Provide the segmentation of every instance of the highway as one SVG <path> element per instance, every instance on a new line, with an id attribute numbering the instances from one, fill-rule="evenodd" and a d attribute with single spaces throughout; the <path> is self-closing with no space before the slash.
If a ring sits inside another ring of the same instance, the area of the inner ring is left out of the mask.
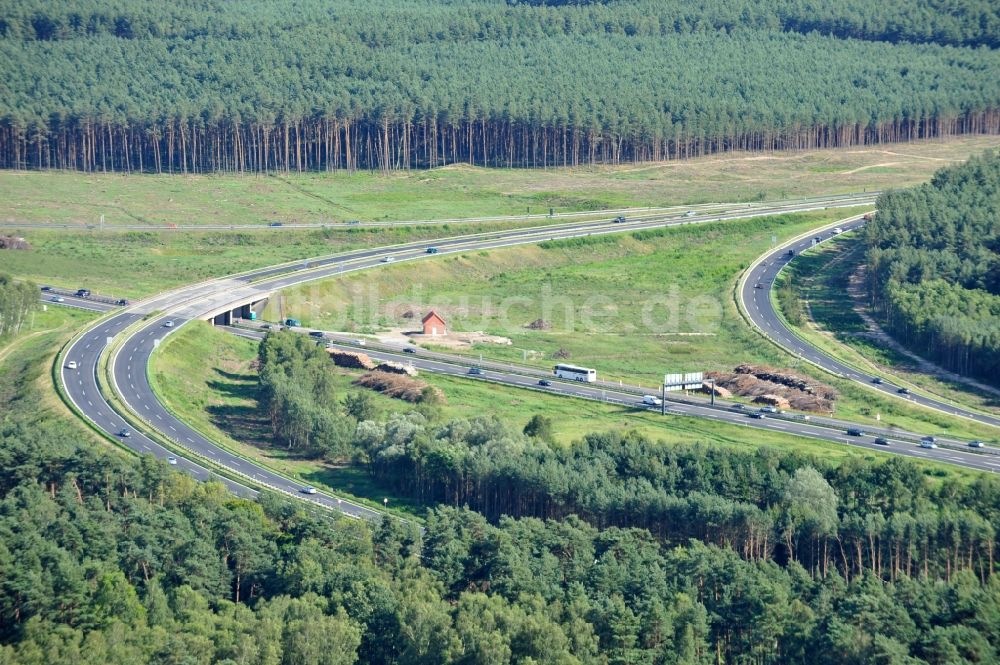
<path id="1" fill-rule="evenodd" d="M 917 392 L 900 393 L 903 386 L 886 376 L 867 373 L 837 360 L 811 344 L 792 331 L 775 309 L 771 294 L 776 279 L 783 267 L 792 261 L 803 251 L 836 235 L 829 229 L 785 243 L 757 261 L 746 274 L 739 291 L 740 305 L 754 326 L 767 337 L 788 352 L 833 374 L 862 384 L 867 388 L 895 399 L 904 399 L 914 404 L 970 419 L 983 424 L 1000 427 L 1000 417 L 972 410 Z M 862 227 L 865 220 L 860 216 L 838 224 L 844 232 Z"/>
<path id="2" fill-rule="evenodd" d="M 666 414 L 706 418 L 755 429 L 761 429 L 822 439 L 882 452 L 890 452 L 920 459 L 935 459 L 989 472 L 1000 470 L 1000 455 L 975 453 L 960 449 L 964 442 L 939 438 L 938 442 L 944 447 L 925 449 L 918 446 L 920 434 L 878 428 L 865 428 L 866 435 L 862 437 L 848 436 L 845 431 L 858 425 L 846 421 L 812 416 L 807 421 L 798 415 L 787 414 L 771 415 L 759 420 L 749 418 L 750 409 L 736 408 L 736 403 L 719 400 L 713 406 L 708 399 L 689 396 L 667 396 Z M 659 412 L 661 407 L 642 404 L 642 395 L 655 392 L 638 386 L 611 384 L 593 384 L 557 379 L 551 372 L 536 368 L 498 363 L 481 363 L 471 358 L 419 350 L 415 353 L 405 353 L 402 349 L 388 350 L 384 345 L 374 349 L 369 343 L 363 347 L 341 340 L 340 336 L 327 334 L 324 339 L 329 347 L 352 352 L 363 352 L 376 361 L 389 361 L 412 366 L 417 370 L 494 383 L 551 394 L 621 405 L 628 408 Z M 224 327 L 230 333 L 253 340 L 261 340 L 266 331 L 254 328 L 250 326 Z M 874 436 L 884 436 L 892 441 L 889 447 L 874 443 Z M 469 374 L 471 367 L 479 367 L 479 374 Z M 551 385 L 543 386 L 538 383 L 544 377 Z M 311 331 L 307 329 L 295 329 L 303 334 Z"/>
<path id="3" fill-rule="evenodd" d="M 495 232 L 344 253 L 339 255 L 305 260 L 179 288 L 106 315 L 74 338 L 61 356 L 63 366 L 60 375 L 66 394 L 83 416 L 113 437 L 125 424 L 98 389 L 99 361 L 110 345 L 114 348 L 108 361 L 114 385 L 105 388 L 119 397 L 125 408 L 143 423 L 120 442 L 138 453 L 177 457 L 178 465 L 202 480 L 213 475 L 207 468 L 207 460 L 225 469 L 229 476 L 245 481 L 224 480 L 235 493 L 253 494 L 249 487 L 265 486 L 356 517 L 373 518 L 379 512 L 323 493 L 303 494 L 301 484 L 232 454 L 176 418 L 160 403 L 149 385 L 147 373 L 150 356 L 157 343 L 187 322 L 294 285 L 382 265 L 387 255 L 398 261 L 429 258 L 426 249 L 430 244 L 438 249 L 436 256 L 575 237 L 637 231 L 641 229 L 754 217 L 789 212 L 872 204 L 874 194 L 826 201 L 746 208 L 743 204 L 727 211 L 690 215 L 678 214 L 621 223 L 606 220 Z M 871 439 L 858 439 L 818 423 L 775 419 L 751 420 L 741 413 L 694 403 L 671 405 L 671 412 L 714 418 L 751 427 L 773 429 L 876 449 Z M 889 447 L 891 452 L 933 459 L 989 471 L 1000 468 L 1000 457 L 948 449 L 925 450 L 913 445 Z M 559 383 L 552 391 L 592 399 L 637 401 L 635 394 L 599 386 Z M 523 387 L 537 386 L 537 378 L 518 373 L 487 370 L 481 378 Z M 447 362 L 419 359 L 427 371 L 468 372 Z M 138 430 L 153 431 L 171 441 L 172 453 Z M 68 369 L 67 362 L 78 362 L 77 370 Z"/>

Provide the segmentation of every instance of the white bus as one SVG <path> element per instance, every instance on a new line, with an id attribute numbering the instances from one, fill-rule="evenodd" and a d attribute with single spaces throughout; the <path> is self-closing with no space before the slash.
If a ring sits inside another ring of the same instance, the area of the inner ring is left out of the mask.
<path id="1" fill-rule="evenodd" d="M 578 367 L 565 364 L 559 364 L 554 367 L 554 375 L 560 378 L 586 382 L 596 382 L 596 370 L 592 369 Z"/>

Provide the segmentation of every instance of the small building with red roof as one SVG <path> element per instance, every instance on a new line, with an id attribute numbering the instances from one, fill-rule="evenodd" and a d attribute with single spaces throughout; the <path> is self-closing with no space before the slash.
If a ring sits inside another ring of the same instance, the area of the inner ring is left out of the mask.
<path id="1" fill-rule="evenodd" d="M 433 310 L 422 318 L 423 334 L 432 336 L 445 335 L 447 334 L 445 321 Z"/>

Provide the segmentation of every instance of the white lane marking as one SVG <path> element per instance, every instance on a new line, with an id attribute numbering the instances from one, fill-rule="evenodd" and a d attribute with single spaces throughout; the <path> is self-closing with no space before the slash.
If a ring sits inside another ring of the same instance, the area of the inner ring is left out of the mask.
<path id="1" fill-rule="evenodd" d="M 162 420 L 161 415 L 157 413 L 158 414 L 155 414 L 157 418 L 157 419 Z"/>
<path id="2" fill-rule="evenodd" d="M 171 430 L 176 432 L 177 431 L 173 425 L 169 425 L 169 427 Z"/>
<path id="3" fill-rule="evenodd" d="M 93 403 L 89 400 L 88 401 L 88 405 L 92 407 L 93 407 Z"/>
<path id="4" fill-rule="evenodd" d="M 194 442 L 190 437 L 186 437 L 186 440 L 191 443 L 195 443 Z"/>

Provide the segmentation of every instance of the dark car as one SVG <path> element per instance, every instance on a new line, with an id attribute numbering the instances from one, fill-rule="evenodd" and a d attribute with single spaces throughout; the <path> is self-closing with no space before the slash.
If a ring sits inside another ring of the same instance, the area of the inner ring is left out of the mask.
<path id="1" fill-rule="evenodd" d="M 481 368 L 477 367 L 471 367 L 468 371 L 469 376 L 470 375 L 480 375 L 483 373 L 482 372 Z"/>
<path id="2" fill-rule="evenodd" d="M 439 252 L 438 248 L 434 247 L 429 247 L 425 250 L 427 254 L 435 254 Z"/>
<path id="3" fill-rule="evenodd" d="M 280 227 L 284 225 L 282 224 L 284 223 L 275 221 L 276 222 L 272 222 L 268 225 L 271 227 Z"/>
<path id="4" fill-rule="evenodd" d="M 786 253 L 786 256 L 790 257 L 794 256 L 795 253 L 794 250 L 789 249 Z"/>
<path id="5" fill-rule="evenodd" d="M 881 378 L 877 377 L 874 377 L 871 382 L 876 385 L 880 385 L 884 382 Z"/>
<path id="6" fill-rule="evenodd" d="M 847 435 L 851 436 L 860 437 L 864 435 L 864 433 L 861 429 L 851 428 L 846 431 Z"/>
<path id="7" fill-rule="evenodd" d="M 85 289 L 81 288 L 76 292 L 76 296 L 78 297 L 85 298 L 90 296 L 91 295 L 91 291 L 89 289 Z"/>
<path id="8" fill-rule="evenodd" d="M 911 392 L 907 389 L 908 388 L 902 387 L 897 390 L 897 394 L 907 395 Z"/>
<path id="9" fill-rule="evenodd" d="M 542 379 L 538 381 L 538 385 L 546 387 L 551 386 L 551 381 L 546 379 Z"/>
<path id="10" fill-rule="evenodd" d="M 127 306 L 130 302 L 126 299 L 120 299 L 117 301 L 117 305 L 122 306 Z"/>
<path id="11" fill-rule="evenodd" d="M 736 403 L 731 406 L 732 409 L 737 410 L 741 410 L 746 409 L 744 405 L 740 403 Z"/>
<path id="12" fill-rule="evenodd" d="M 748 414 L 749 417 L 755 419 L 764 419 L 765 417 L 764 413 L 758 412 L 752 412 Z"/>
<path id="13" fill-rule="evenodd" d="M 765 287 L 760 283 L 755 283 L 754 288 L 757 289 L 762 289 Z"/>
<path id="14" fill-rule="evenodd" d="M 309 334 L 310 336 L 320 338 L 324 337 L 324 333 L 321 331 L 311 331 Z"/>
<path id="15" fill-rule="evenodd" d="M 53 287 L 49 286 L 42 286 L 41 289 L 41 291 L 51 291 Z"/>
<path id="16" fill-rule="evenodd" d="M 413 354 L 417 353 L 417 348 L 415 347 L 410 346 L 403 349 L 404 352 L 407 353 Z"/>
<path id="17" fill-rule="evenodd" d="M 127 428 L 122 428 L 118 433 L 119 437 L 127 438 L 131 436 L 131 431 Z"/>
<path id="18" fill-rule="evenodd" d="M 877 437 L 874 439 L 874 443 L 880 445 L 890 445 L 890 443 L 888 439 L 884 437 Z"/>
<path id="19" fill-rule="evenodd" d="M 622 223 L 626 222 L 626 218 L 623 216 L 619 216 L 614 218 L 613 222 L 616 223 Z"/>
<path id="20" fill-rule="evenodd" d="M 272 326 L 271 324 L 263 324 L 261 327 L 262 329 L 269 330 L 273 327 Z"/>

